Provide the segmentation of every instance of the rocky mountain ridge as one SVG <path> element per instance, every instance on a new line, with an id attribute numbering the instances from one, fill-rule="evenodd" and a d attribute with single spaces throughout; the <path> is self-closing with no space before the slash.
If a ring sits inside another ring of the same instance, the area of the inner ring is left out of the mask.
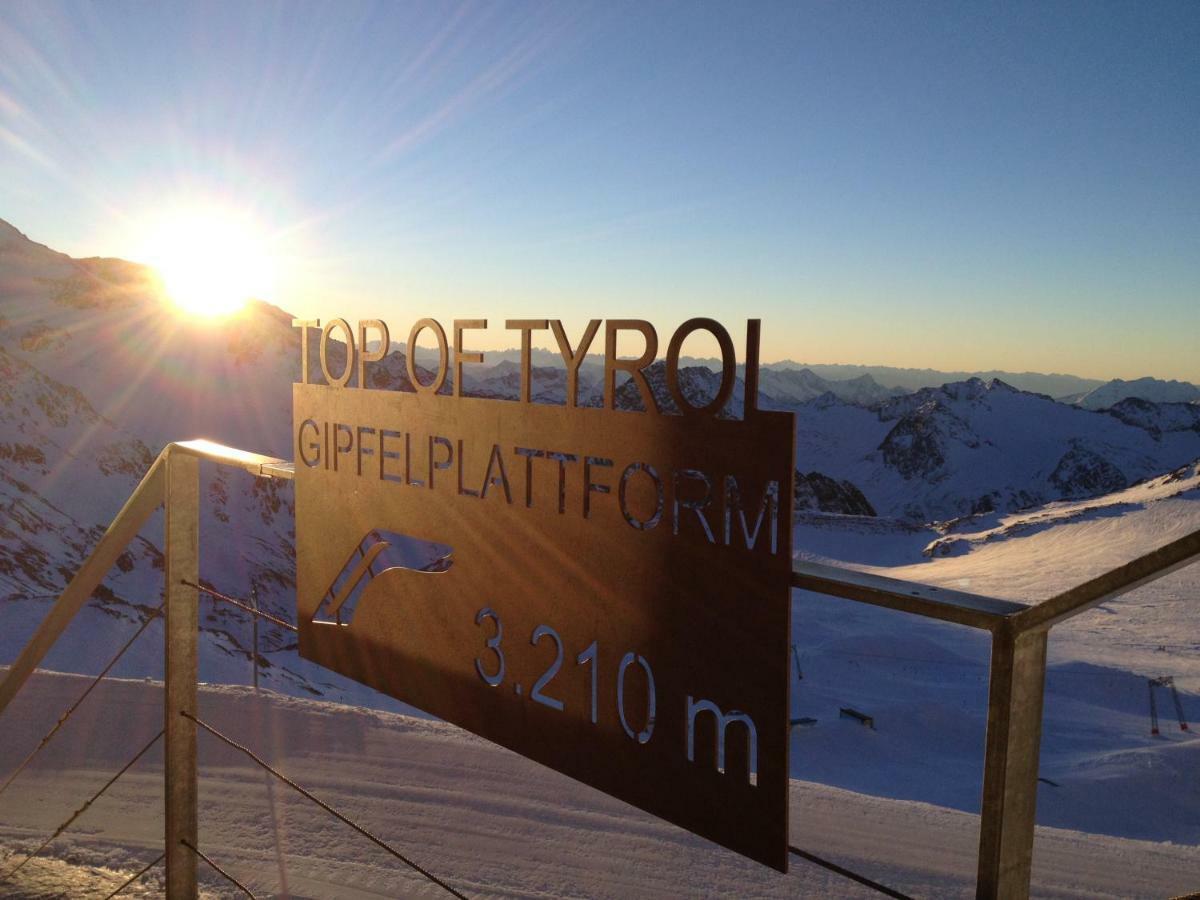
<path id="1" fill-rule="evenodd" d="M 827 396 L 797 405 L 797 464 L 855 484 L 881 514 L 923 522 L 991 510 L 1015 510 L 1056 500 L 1086 497 L 1115 490 L 1180 466 L 1200 453 L 1194 405 L 1128 401 L 1111 410 L 1093 411 L 1058 403 L 1045 396 L 1020 391 L 1002 381 L 969 380 L 894 398 L 865 410 Z"/>
<path id="2" fill-rule="evenodd" d="M 1076 401 L 1078 405 L 1088 409 L 1098 410 L 1111 408 L 1128 399 L 1139 400 L 1156 403 L 1193 403 L 1200 402 L 1200 387 L 1187 382 L 1173 380 L 1167 381 L 1149 377 L 1145 377 L 1129 381 L 1114 379 L 1086 393 Z"/>

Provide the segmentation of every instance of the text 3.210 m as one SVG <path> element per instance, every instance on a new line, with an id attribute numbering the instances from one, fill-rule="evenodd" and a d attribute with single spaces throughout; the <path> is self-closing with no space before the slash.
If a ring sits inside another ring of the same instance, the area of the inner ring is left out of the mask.
<path id="1" fill-rule="evenodd" d="M 618 718 L 626 736 L 640 744 L 647 744 L 654 734 L 657 699 L 656 683 L 651 665 L 645 657 L 630 651 L 624 654 L 617 668 L 615 689 Z M 738 710 L 723 711 L 715 702 L 686 697 L 686 753 L 688 761 L 694 761 L 697 719 L 702 715 L 711 716 L 714 742 L 714 762 L 718 772 L 725 774 L 726 731 L 733 725 L 742 725 L 746 741 L 747 781 L 752 786 L 757 785 L 757 730 L 751 717 Z M 490 607 L 483 607 L 475 615 L 475 625 L 485 629 L 492 626 L 492 635 L 485 637 L 484 648 L 474 661 L 475 671 L 488 687 L 498 687 L 504 682 L 506 671 L 506 655 L 503 623 L 500 615 Z M 564 700 L 553 696 L 551 683 L 560 672 L 564 659 L 564 643 L 554 628 L 540 623 L 532 631 L 529 644 L 536 646 L 545 640 L 554 644 L 555 656 L 549 667 L 536 679 L 528 695 L 531 700 L 554 710 L 564 711 Z M 644 723 L 631 723 L 627 712 L 626 693 L 627 672 L 634 666 L 640 667 L 644 674 L 647 692 Z M 598 643 L 593 641 L 574 658 L 578 667 L 587 667 L 590 679 L 589 718 L 594 725 L 598 720 L 599 678 Z M 519 696 L 523 691 L 523 684 L 513 683 L 513 692 Z M 643 724 L 639 731 L 635 729 L 635 724 Z"/>

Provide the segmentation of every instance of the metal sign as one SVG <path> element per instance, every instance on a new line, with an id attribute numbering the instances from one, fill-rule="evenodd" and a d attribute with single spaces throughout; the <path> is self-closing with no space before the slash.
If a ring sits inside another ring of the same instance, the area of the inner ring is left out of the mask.
<path id="1" fill-rule="evenodd" d="M 592 322 L 574 350 L 559 322 L 508 322 L 523 333 L 521 401 L 460 397 L 463 365 L 482 359 L 463 350 L 463 332 L 487 323 L 455 321 L 453 355 L 439 323 L 422 319 L 410 333 L 409 348 L 424 328 L 437 335 L 442 362 L 430 378 L 408 360 L 416 393 L 361 388 L 383 352 L 366 349 L 372 329 L 389 345 L 386 324 L 333 321 L 318 332 L 326 384 L 294 385 L 299 645 L 305 657 L 779 870 L 787 868 L 788 717 L 793 441 L 792 415 L 756 409 L 758 322 L 748 324 L 745 419 L 718 418 L 736 386 L 733 345 L 723 326 L 710 320 L 691 320 L 674 333 L 667 355 L 667 384 L 681 414 L 659 414 L 643 372 L 657 354 L 657 336 L 648 322 L 606 322 L 604 409 L 577 407 L 578 370 L 601 324 Z M 717 397 L 700 409 L 678 387 L 678 357 L 685 336 L 701 328 L 717 336 L 725 360 Z M 565 406 L 529 403 L 531 331 L 551 327 L 570 374 Z M 649 412 L 615 409 L 616 373 L 628 371 Z M 647 348 L 640 360 L 618 359 L 615 340 L 622 329 L 641 332 Z M 301 322 L 304 360 L 317 322 Z M 439 394 L 453 360 L 453 392 Z"/>

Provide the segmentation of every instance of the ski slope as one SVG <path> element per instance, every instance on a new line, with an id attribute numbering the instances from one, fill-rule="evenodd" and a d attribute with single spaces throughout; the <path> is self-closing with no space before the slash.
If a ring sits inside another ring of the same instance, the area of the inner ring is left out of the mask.
<path id="1" fill-rule="evenodd" d="M 1194 719 L 1200 718 L 1200 565 L 1193 564 L 1054 628 L 1050 634 L 1040 773 L 1050 783 L 1039 784 L 1038 823 L 1080 831 L 1190 845 L 1200 844 L 1200 744 Z M 923 801 L 971 812 L 978 812 L 986 721 L 988 649 L 987 636 L 973 630 L 796 591 L 793 630 L 804 678 L 797 689 L 795 715 L 818 718 L 817 726 L 793 733 L 792 776 L 871 794 Z M 1111 495 L 1011 514 L 974 517 L 938 527 L 843 517 L 806 516 L 797 526 L 796 557 L 846 565 L 866 571 L 1025 602 L 1042 600 L 1200 528 L 1200 465 L 1194 464 Z M 1160 736 L 1150 735 L 1147 679 L 1173 675 L 1193 730 L 1181 731 L 1165 691 L 1159 693 Z M 840 706 L 851 706 L 876 717 L 876 732 L 837 718 Z M 1200 877 L 1182 886 L 1197 891 Z"/>
<path id="2" fill-rule="evenodd" d="M 202 687 L 202 715 L 473 897 L 871 896 L 851 882 L 797 859 L 789 876 L 778 875 L 444 723 L 385 711 L 348 707 L 223 684 Z M 987 688 L 987 636 L 970 630 L 797 590 L 793 628 L 802 677 L 796 684 L 793 714 L 818 720 L 792 732 L 792 842 L 914 896 L 972 896 Z M 1200 711 L 1200 566 L 1190 566 L 1052 631 L 1041 768 L 1037 831 L 1033 894 L 1048 897 L 1160 897 L 1184 894 L 1200 887 L 1200 738 L 1167 726 L 1158 738 L 1148 735 L 1145 678 L 1173 674 L 1188 710 Z M 1200 526 L 1200 466 L 1195 464 L 1114 495 L 1007 515 L 992 514 L 936 527 L 843 516 L 803 515 L 796 529 L 796 556 L 1035 602 Z M 276 786 L 272 805 L 263 772 L 202 734 L 203 848 L 257 892 L 307 897 L 434 896 L 437 891 L 302 799 Z M 35 847 L 162 725 L 161 685 L 145 678 L 106 682 L 0 801 L 0 867 Z M 156 749 L 5 891 L 15 897 L 102 896 L 159 853 L 161 845 L 161 751 Z M 0 771 L 10 771 L 86 684 L 79 676 L 41 673 L 1 719 Z M 158 623 L 141 640 L 133 667 L 145 670 L 162 644 Z M 234 678 L 237 657 L 207 644 L 222 681 Z M 875 731 L 836 715 L 847 704 L 875 716 Z M 234 896 L 212 875 L 210 896 Z M 394 702 L 375 696 L 363 699 L 394 709 Z M 133 632 L 132 620 L 105 634 Z M 1174 726 L 1164 697 L 1163 724 Z"/>
<path id="3" fill-rule="evenodd" d="M 471 897 L 868 897 L 877 895 L 799 859 L 784 877 L 444 723 L 269 694 L 257 697 L 246 687 L 208 685 L 201 689 L 200 714 L 214 726 L 259 748 L 284 771 Z M 275 830 L 264 773 L 214 739 L 201 734 L 201 848 L 258 894 L 277 894 L 285 877 L 291 896 L 328 898 L 435 897 L 440 891 L 297 795 L 275 787 Z M 790 789 L 794 842 L 916 896 L 972 897 L 976 817 L 925 803 L 884 799 L 797 780 Z M 161 726 L 162 685 L 138 679 L 107 682 L 0 801 L 0 867 L 37 845 Z M 24 867 L 6 897 L 99 897 L 161 852 L 161 752 L 155 749 L 41 858 Z M 1164 897 L 1200 883 L 1200 848 L 1041 828 L 1035 865 L 1036 894 L 1048 897 Z M 6 714 L 6 733 L 40 734 L 86 683 L 79 676 L 38 674 Z M 237 896 L 201 866 L 209 896 Z M 15 741 L 0 744 L 0 763 L 6 770 L 19 759 Z"/>
<path id="4" fill-rule="evenodd" d="M 368 692 L 357 700 L 385 709 L 363 709 L 265 692 L 227 683 L 202 687 L 202 711 L 217 727 L 259 749 L 293 776 L 472 896 L 833 896 L 871 896 L 863 888 L 800 860 L 785 878 L 441 722 L 394 712 L 397 703 Z M 795 685 L 792 714 L 816 719 L 816 725 L 794 728 L 791 754 L 793 843 L 915 896 L 972 896 L 986 709 L 988 645 L 980 632 L 796 590 L 792 628 L 802 677 Z M 1034 894 L 1049 897 L 1164 897 L 1200 888 L 1200 739 L 1175 727 L 1165 695 L 1160 705 L 1164 733 L 1149 736 L 1145 679 L 1171 673 L 1179 684 L 1185 709 L 1200 714 L 1200 566 L 1193 565 L 1079 617 L 1052 631 L 1041 766 L 1035 852 Z M 1034 603 L 1200 526 L 1200 465 L 1194 464 L 1115 494 L 1012 514 L 989 514 L 936 526 L 845 516 L 803 515 L 796 524 L 795 555 Z M 402 866 L 296 796 L 276 788 L 272 807 L 262 772 L 202 734 L 203 847 L 257 892 L 308 897 L 434 896 Z M 162 725 L 161 685 L 145 677 L 106 682 L 0 801 L 0 867 L 35 847 Z M 16 897 L 103 896 L 161 848 L 161 751 L 156 749 L 3 892 Z M 0 720 L 0 772 L 10 771 L 84 687 L 80 676 L 40 673 Z M 86 609 L 59 650 L 100 664 L 137 625 L 97 607 Z M 232 619 L 203 648 L 202 677 L 226 682 L 250 679 L 240 620 Z M 155 622 L 136 646 L 126 672 L 158 671 L 162 627 Z M 34 626 L 25 605 L 12 604 L 0 623 L 9 644 Z M 874 716 L 874 731 L 837 715 L 843 705 Z M 213 875 L 211 896 L 232 896 Z"/>

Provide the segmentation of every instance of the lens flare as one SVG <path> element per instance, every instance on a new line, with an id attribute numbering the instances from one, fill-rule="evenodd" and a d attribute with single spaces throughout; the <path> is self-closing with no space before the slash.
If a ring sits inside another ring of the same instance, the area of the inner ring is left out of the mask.
<path id="1" fill-rule="evenodd" d="M 210 318 L 230 316 L 240 311 L 250 298 L 270 299 L 274 296 L 275 264 L 266 232 L 247 214 L 215 207 L 196 206 L 177 210 L 156 218 L 148 227 L 140 257 L 158 272 L 166 294 L 181 311 L 192 316 Z"/>

